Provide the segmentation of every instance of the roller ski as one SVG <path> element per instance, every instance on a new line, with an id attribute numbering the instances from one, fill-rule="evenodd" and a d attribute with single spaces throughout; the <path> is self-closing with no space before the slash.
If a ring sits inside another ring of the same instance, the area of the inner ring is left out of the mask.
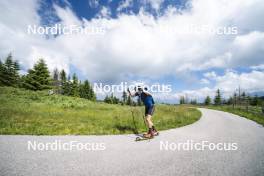
<path id="1" fill-rule="evenodd" d="M 158 136 L 160 134 L 154 129 L 150 129 L 148 132 L 148 133 L 143 134 L 143 135 L 136 138 L 136 141 L 149 140 L 154 138 L 154 136 Z"/>

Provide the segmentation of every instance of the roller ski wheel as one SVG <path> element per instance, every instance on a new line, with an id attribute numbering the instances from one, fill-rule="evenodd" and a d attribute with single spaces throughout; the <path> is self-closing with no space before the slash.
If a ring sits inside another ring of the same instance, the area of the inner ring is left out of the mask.
<path id="1" fill-rule="evenodd" d="M 136 137 L 136 140 L 134 141 L 140 141 L 153 139 L 155 137 L 148 137 L 150 138 L 146 137 Z"/>

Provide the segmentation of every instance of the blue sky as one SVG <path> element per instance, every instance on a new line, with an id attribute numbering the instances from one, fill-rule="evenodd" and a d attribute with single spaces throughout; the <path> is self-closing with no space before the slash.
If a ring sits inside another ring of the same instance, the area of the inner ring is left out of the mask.
<path id="1" fill-rule="evenodd" d="M 187 96 L 202 101 L 206 95 L 213 96 L 217 88 L 221 89 L 225 97 L 230 96 L 239 86 L 248 93 L 264 91 L 264 84 L 260 81 L 264 76 L 264 64 L 263 60 L 264 50 L 264 30 L 262 18 L 264 14 L 264 3 L 259 0 L 245 1 L 235 0 L 231 1 L 217 0 L 126 0 L 119 1 L 111 0 L 87 0 L 83 1 L 65 0 L 48 0 L 44 1 L 30 0 L 24 3 L 17 0 L 10 2 L 0 2 L 0 9 L 2 14 L 0 18 L 0 47 L 0 56 L 2 60 L 10 51 L 20 63 L 24 72 L 33 65 L 38 58 L 44 58 L 51 70 L 55 68 L 64 69 L 70 74 L 77 73 L 81 80 L 88 79 L 92 82 L 101 82 L 111 84 L 117 84 L 125 81 L 129 83 L 136 82 L 167 84 L 172 85 L 173 91 L 168 95 L 159 94 L 155 96 L 162 101 L 169 102 L 178 102 L 180 96 Z M 84 29 L 91 27 L 103 27 L 104 34 L 88 35 L 79 33 L 70 35 L 33 35 L 27 33 L 28 25 L 36 25 L 40 27 L 51 27 L 57 24 L 65 26 L 73 25 L 80 26 Z M 216 30 L 237 31 L 234 33 L 218 34 Z M 23 18 L 17 20 L 18 16 Z"/>
<path id="2" fill-rule="evenodd" d="M 52 8 L 53 4 L 55 3 L 60 6 L 63 7 L 70 5 L 73 10 L 79 18 L 85 18 L 89 20 L 90 20 L 95 17 L 101 9 L 103 7 L 109 7 L 109 8 L 111 12 L 111 18 L 117 18 L 118 14 L 117 9 L 119 5 L 125 2 L 125 0 L 97 0 L 99 1 L 93 0 L 82 1 L 68 0 L 67 2 L 62 0 L 46 0 L 44 4 L 43 2 L 43 7 L 40 11 L 40 15 L 49 8 Z M 131 5 L 126 8 L 125 8 L 120 12 L 125 13 L 132 12 L 136 14 L 138 14 L 141 7 L 144 5 L 147 11 L 152 13 L 152 14 L 156 16 L 158 15 L 151 5 L 151 4 L 146 1 L 138 0 L 132 0 Z M 180 8 L 184 8 L 185 6 L 186 0 L 166 0 L 162 2 L 161 2 L 160 6 L 159 13 L 163 13 L 168 6 L 172 6 Z"/>

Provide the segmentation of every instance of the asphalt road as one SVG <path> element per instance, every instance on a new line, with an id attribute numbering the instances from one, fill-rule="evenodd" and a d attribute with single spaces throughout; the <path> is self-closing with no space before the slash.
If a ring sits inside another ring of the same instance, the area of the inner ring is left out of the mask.
<path id="1" fill-rule="evenodd" d="M 201 109 L 203 115 L 199 121 L 191 125 L 176 129 L 161 132 L 160 136 L 148 141 L 134 142 L 136 135 L 96 136 L 17 136 L 9 135 L 0 136 L 0 175 L 18 176 L 55 176 L 70 175 L 68 176 L 87 175 L 98 175 L 124 176 L 128 175 L 143 176 L 195 175 L 208 176 L 206 175 L 247 176 L 264 176 L 264 128 L 256 123 L 252 121 L 227 113 L 213 110 Z M 70 152 L 66 146 L 70 147 L 70 143 L 79 145 L 79 149 L 73 144 Z M 33 149 L 35 143 L 38 147 L 38 151 Z M 86 149 L 81 150 L 81 146 L 86 145 Z M 42 147 L 47 144 L 47 148 Z M 201 151 L 201 146 L 205 148 Z M 217 145 L 218 149 L 214 149 Z M 64 146 L 65 148 L 58 148 Z"/>

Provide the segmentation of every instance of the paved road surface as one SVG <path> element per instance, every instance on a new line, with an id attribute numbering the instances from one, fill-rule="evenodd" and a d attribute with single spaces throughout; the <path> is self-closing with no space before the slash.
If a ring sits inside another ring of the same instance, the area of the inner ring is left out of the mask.
<path id="1" fill-rule="evenodd" d="M 201 109 L 203 115 L 199 121 L 191 125 L 176 129 L 161 132 L 160 136 L 152 140 L 148 141 L 134 142 L 135 135 L 99 136 L 0 136 L 0 175 L 3 176 L 7 175 L 32 176 L 54 175 L 58 176 L 67 175 L 71 176 L 84 175 L 98 175 L 124 176 L 128 175 L 141 176 L 153 176 L 198 175 L 205 176 L 209 175 L 244 176 L 264 176 L 264 128 L 252 121 L 227 113 L 213 110 Z M 91 144 L 103 143 L 102 146 L 94 146 L 96 150 L 92 151 L 83 150 L 63 151 L 38 151 L 28 150 L 28 140 L 32 143 L 36 142 L 40 146 L 52 142 L 56 142 L 56 140 L 62 144 L 68 144 L 72 141 L 78 141 L 72 143 Z M 204 151 L 198 150 L 187 150 L 186 146 L 188 141 L 199 146 L 204 140 L 204 144 L 212 143 L 211 146 L 221 143 L 225 145 L 229 143 L 233 147 L 227 146 L 225 151 L 215 150 L 211 151 L 207 146 Z M 166 142 L 170 146 L 169 150 L 164 150 Z M 185 143 L 185 148 L 181 147 L 180 145 Z M 101 151 L 105 146 L 105 150 Z"/>

